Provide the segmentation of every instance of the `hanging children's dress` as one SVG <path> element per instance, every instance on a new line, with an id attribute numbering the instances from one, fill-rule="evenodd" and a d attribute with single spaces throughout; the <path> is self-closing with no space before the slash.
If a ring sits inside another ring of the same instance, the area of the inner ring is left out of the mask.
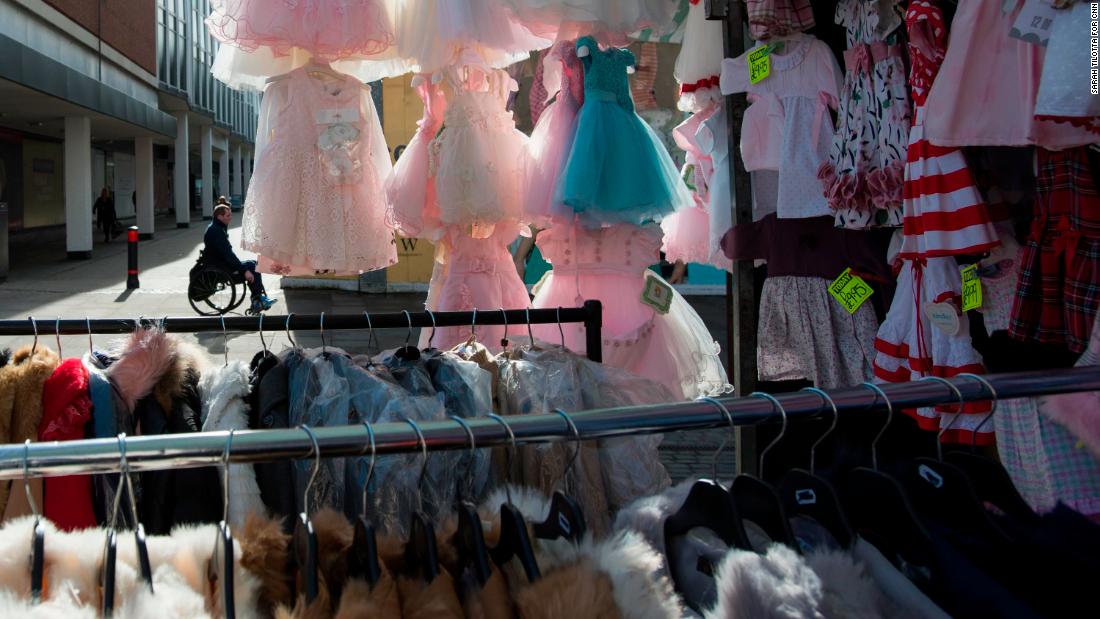
<path id="1" fill-rule="evenodd" d="M 601 50 L 593 37 L 583 37 L 577 41 L 577 52 L 584 66 L 585 99 L 578 116 L 576 135 L 557 190 L 555 201 L 574 213 L 587 225 L 594 226 L 615 223 L 640 223 L 658 219 L 692 203 L 691 196 L 671 158 L 659 137 L 635 112 L 626 71 L 634 65 L 634 56 L 629 50 L 618 48 Z"/>
<path id="2" fill-rule="evenodd" d="M 697 0 L 690 0 L 687 17 L 684 24 L 683 40 L 675 64 L 673 74 L 680 87 L 679 109 L 689 112 L 697 112 L 722 98 L 718 87 L 723 56 L 723 22 L 719 20 L 706 20 L 705 4 Z"/>
<path id="3" fill-rule="evenodd" d="M 472 58 L 466 65 L 445 69 L 442 78 L 449 92 L 442 130 L 428 146 L 429 175 L 433 178 L 441 222 L 445 225 L 470 226 L 473 237 L 482 238 L 492 235 L 492 226 L 498 222 L 522 220 L 522 201 L 525 195 L 524 156 L 528 137 L 516 129 L 512 112 L 507 110 L 508 97 L 519 87 L 506 71 L 489 69 Z"/>
<path id="4" fill-rule="evenodd" d="M 723 61 L 721 85 L 724 94 L 747 92 L 752 105 L 746 111 L 741 146 L 746 170 L 779 170 L 777 213 L 780 218 L 814 217 L 831 213 L 816 173 L 826 160 L 834 136 L 829 107 L 835 107 L 841 82 L 840 68 L 828 46 L 810 35 L 797 34 L 778 43 L 783 45 L 782 53 L 770 54 L 771 74 L 755 84 L 750 83 L 747 54 Z"/>
<path id="5" fill-rule="evenodd" d="M 829 159 L 818 171 L 829 205 L 835 212 L 837 226 L 856 229 L 878 226 L 900 226 L 902 222 L 902 189 L 910 120 L 910 113 L 902 47 L 893 42 L 893 32 L 902 22 L 896 10 L 897 0 L 841 0 L 836 9 L 835 22 L 846 27 L 848 48 L 844 54 L 846 72 L 839 102 L 837 129 Z"/>
<path id="6" fill-rule="evenodd" d="M 553 40 L 535 35 L 496 0 L 395 0 L 394 25 L 398 55 L 413 62 L 416 72 L 428 73 L 459 64 L 465 51 L 474 50 L 490 68 L 503 68 L 528 57 L 530 52 L 548 47 Z"/>
<path id="7" fill-rule="evenodd" d="M 753 39 L 763 41 L 786 36 L 807 30 L 815 26 L 815 21 L 812 8 L 809 0 L 746 0 L 746 11 L 750 33 Z"/>
<path id="8" fill-rule="evenodd" d="M 692 206 L 678 211 L 662 220 L 661 225 L 664 232 L 664 242 L 662 249 L 668 262 L 682 261 L 686 263 L 707 263 L 712 261 L 713 255 L 710 240 L 710 184 L 715 172 L 711 155 L 713 138 L 705 122 L 711 115 L 724 112 L 722 106 L 716 101 L 712 101 L 706 108 L 694 114 L 674 129 L 672 133 L 676 144 L 687 153 L 682 175 L 691 189 L 694 202 Z"/>
<path id="9" fill-rule="evenodd" d="M 305 51 L 315 58 L 326 61 L 353 56 L 368 56 L 384 52 L 395 43 L 394 30 L 386 0 L 316 0 L 273 2 L 266 0 L 210 0 L 210 14 L 205 20 L 210 33 L 218 40 L 249 52 L 266 46 L 277 57 L 287 56 L 296 50 Z"/>
<path id="10" fill-rule="evenodd" d="M 962 151 L 958 148 L 933 146 L 925 138 L 924 115 L 926 98 L 947 49 L 947 27 L 941 11 L 934 1 L 924 0 L 910 3 L 906 16 L 910 42 L 909 47 L 911 62 L 910 83 L 915 110 L 915 121 L 910 131 L 907 161 L 905 167 L 903 239 L 899 259 L 980 254 L 991 249 L 999 244 L 997 232 L 993 226 L 984 200 L 979 192 Z"/>
<path id="11" fill-rule="evenodd" d="M 577 56 L 575 41 L 563 41 L 555 44 L 542 62 L 544 83 L 557 86 L 557 90 L 548 92 L 548 96 L 555 96 L 554 101 L 544 110 L 532 132 L 526 152 L 525 175 L 528 184 L 524 205 L 527 216 L 534 224 L 546 227 L 552 215 L 562 216 L 562 206 L 554 204 L 555 190 L 572 147 L 576 130 L 577 114 L 584 100 L 584 76 L 581 61 Z"/>
<path id="12" fill-rule="evenodd" d="M 1037 119 L 1062 122 L 1085 128 L 1100 137 L 1100 96 L 1093 95 L 1090 90 L 1085 88 L 1081 79 L 1081 67 L 1091 66 L 1091 3 L 1077 2 L 1070 7 L 1057 11 L 1051 31 L 1038 92 L 1035 112 Z"/>
<path id="13" fill-rule="evenodd" d="M 501 0 L 522 25 L 541 36 L 559 40 L 574 39 L 581 35 L 593 35 L 606 42 L 625 45 L 629 42 L 628 35 L 648 28 L 660 35 L 670 33 L 678 24 L 677 15 L 682 9 L 680 0 Z"/>
<path id="14" fill-rule="evenodd" d="M 717 344 L 699 316 L 685 299 L 647 267 L 657 262 L 661 238 L 660 228 L 654 224 L 639 226 L 625 224 L 593 229 L 576 224 L 560 223 L 538 234 L 539 248 L 554 267 L 535 288 L 536 295 L 532 305 L 537 308 L 577 307 L 587 300 L 599 300 L 603 305 L 603 360 L 605 364 L 624 369 L 664 385 L 679 397 L 687 399 L 724 392 L 728 387 Z M 563 336 L 566 347 L 580 354 L 586 350 L 584 325 L 562 324 L 562 336 L 556 324 L 532 326 L 535 337 L 554 344 Z M 651 279 L 668 287 L 669 304 L 664 314 L 643 301 L 643 293 Z"/>
<path id="15" fill-rule="evenodd" d="M 423 107 L 423 115 L 411 140 L 394 165 L 392 173 L 385 183 L 386 196 L 389 207 L 389 219 L 400 233 L 407 237 L 432 238 L 442 227 L 433 179 L 429 174 L 429 146 L 442 127 L 447 104 L 445 93 L 440 85 L 431 81 L 429 76 L 417 74 L 411 83 L 421 100 Z"/>
<path id="16" fill-rule="evenodd" d="M 1021 256 L 1019 278 L 1008 335 L 1017 340 L 1062 345 L 1074 352 L 1082 352 L 1086 349 L 1096 317 L 1100 310 L 1100 192 L 1097 188 L 1095 172 L 1098 168 L 1096 153 L 1085 146 L 1056 152 L 1037 148 L 1038 168 L 1034 219 Z"/>
<path id="17" fill-rule="evenodd" d="M 304 66 L 270 83 L 264 94 L 258 126 L 255 169 L 244 204 L 242 247 L 260 255 L 260 271 L 287 275 L 310 274 L 317 272 L 351 274 L 383 268 L 397 262 L 392 226 L 387 224 L 382 182 L 391 170 L 389 154 L 369 88 L 350 76 L 341 76 Z"/>
<path id="18" fill-rule="evenodd" d="M 1024 4 L 1022 0 L 961 0 L 952 22 L 950 41 L 942 67 L 928 97 L 925 124 L 926 139 L 933 144 L 943 146 L 1019 146 L 1036 145 L 1051 149 L 1062 149 L 1096 142 L 1096 135 L 1084 128 L 1068 124 L 1035 119 L 1036 98 L 1047 48 L 1010 36 L 1011 27 Z M 1083 66 L 1074 73 L 1075 84 L 1086 87 L 1087 70 Z M 1072 57 L 1056 57 L 1054 62 L 1064 63 L 1069 71 Z"/>

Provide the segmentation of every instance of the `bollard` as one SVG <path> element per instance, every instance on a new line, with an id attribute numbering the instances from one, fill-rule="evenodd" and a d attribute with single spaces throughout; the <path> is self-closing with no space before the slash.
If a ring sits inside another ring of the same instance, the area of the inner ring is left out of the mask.
<path id="1" fill-rule="evenodd" d="M 128 246 L 128 264 L 127 289 L 136 289 L 140 287 L 138 276 L 138 252 L 139 230 L 138 226 L 132 226 L 128 228 L 127 238 Z"/>

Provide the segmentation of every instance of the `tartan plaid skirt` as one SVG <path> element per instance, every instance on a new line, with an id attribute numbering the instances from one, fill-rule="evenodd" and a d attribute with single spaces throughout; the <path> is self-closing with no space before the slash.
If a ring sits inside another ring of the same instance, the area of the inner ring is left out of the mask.
<path id="1" fill-rule="evenodd" d="M 1031 234 L 1022 250 L 1019 277 L 1009 329 L 1010 336 L 1018 340 L 1065 345 L 1072 352 L 1082 352 L 1086 349 L 1100 303 L 1100 198 L 1085 147 L 1055 152 L 1037 148 L 1038 168 Z"/>

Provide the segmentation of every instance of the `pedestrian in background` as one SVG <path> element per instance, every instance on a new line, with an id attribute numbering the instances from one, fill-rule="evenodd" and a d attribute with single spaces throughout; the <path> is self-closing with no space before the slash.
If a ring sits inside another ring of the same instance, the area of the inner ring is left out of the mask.
<path id="1" fill-rule="evenodd" d="M 97 215 L 97 223 L 104 234 L 104 242 L 109 243 L 112 238 L 116 221 L 116 213 L 113 199 L 108 188 L 104 187 L 101 192 L 100 196 L 93 205 L 92 213 Z"/>

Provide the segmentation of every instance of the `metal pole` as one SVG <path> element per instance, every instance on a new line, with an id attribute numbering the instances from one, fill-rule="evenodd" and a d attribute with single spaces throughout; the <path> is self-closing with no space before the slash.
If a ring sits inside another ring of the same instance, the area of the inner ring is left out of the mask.
<path id="1" fill-rule="evenodd" d="M 755 296 L 752 261 L 734 261 L 732 268 L 732 302 L 727 301 L 732 313 L 732 348 L 730 352 L 732 381 L 737 394 L 746 394 L 754 390 L 757 378 L 756 347 L 757 306 Z M 751 177 L 745 168 L 739 145 L 739 139 L 748 95 L 742 93 L 726 97 L 727 133 L 731 195 L 732 222 L 734 226 L 753 222 Z M 746 50 L 745 21 L 745 5 L 738 0 L 710 0 L 706 6 L 708 19 L 725 19 L 723 40 L 725 58 L 736 58 Z M 735 454 L 738 472 L 755 473 L 757 459 L 756 452 L 756 433 L 754 428 L 743 428 L 738 430 Z"/>
<path id="2" fill-rule="evenodd" d="M 127 289 L 136 289 L 140 287 L 138 276 L 138 255 L 139 229 L 136 225 L 128 228 L 127 237 L 128 249 Z"/>
<path id="3" fill-rule="evenodd" d="M 584 303 L 584 308 L 587 312 L 587 316 L 585 321 L 586 337 L 586 352 L 589 359 L 596 362 L 602 363 L 602 305 L 600 301 L 596 300 L 589 300 Z"/>
<path id="4" fill-rule="evenodd" d="M 610 437 L 726 427 L 726 416 L 708 401 L 691 401 L 668 404 L 615 408 L 575 413 L 570 416 L 583 440 Z M 22 479 L 25 454 L 31 477 L 117 472 L 120 468 L 117 438 L 72 441 L 0 445 L 0 479 Z M 132 471 L 205 466 L 220 463 L 229 432 L 198 433 L 133 437 L 126 439 L 127 462 Z M 1100 367 L 1093 366 L 1048 372 L 1031 372 L 985 376 L 1001 398 L 1009 398 L 1100 390 Z M 304 431 L 297 429 L 240 431 L 234 432 L 230 462 L 259 462 L 312 457 L 312 443 Z M 513 415 L 506 419 L 518 443 L 537 443 L 575 440 L 572 431 L 561 415 Z M 954 392 L 942 383 L 915 381 L 881 386 L 895 408 L 913 408 L 957 401 Z M 368 431 L 361 425 L 314 428 L 321 454 L 326 457 L 359 456 L 369 451 Z M 378 455 L 413 452 L 419 449 L 418 437 L 407 423 L 374 424 L 373 428 Z M 779 421 L 779 414 L 764 399 L 726 397 L 719 400 L 727 406 L 737 427 Z M 470 440 L 463 426 L 447 420 L 419 424 L 428 447 L 433 450 L 469 449 Z M 857 387 L 828 391 L 841 414 L 876 414 L 885 404 L 869 389 Z M 814 393 L 796 392 L 777 396 L 790 419 L 804 419 L 821 414 L 822 399 Z M 484 418 L 466 419 L 480 448 L 509 444 L 508 433 L 498 422 Z M 991 397 L 982 383 L 962 376 L 951 380 L 967 402 Z"/>
<path id="5" fill-rule="evenodd" d="M 63 335 L 84 335 L 90 332 L 94 334 L 126 334 L 143 325 L 163 327 L 166 332 L 181 333 L 222 332 L 222 317 L 146 317 L 142 318 L 72 319 L 40 319 L 28 320 L 0 320 L 0 336 L 34 335 L 36 326 L 40 333 L 57 332 Z M 373 328 L 394 329 L 431 327 L 434 323 L 437 327 L 470 325 L 473 320 L 473 312 L 428 312 L 372 313 L 365 312 L 361 314 L 325 314 L 324 325 L 326 330 L 351 330 Z M 559 309 L 519 309 L 505 310 L 504 315 L 498 310 L 479 310 L 476 320 L 478 325 L 503 325 L 506 316 L 508 325 L 527 324 L 529 315 L 531 324 L 553 324 L 558 322 Z M 264 331 L 302 330 L 316 330 L 320 328 L 320 314 L 294 314 L 290 315 L 264 315 L 262 326 Z M 225 316 L 224 327 L 226 331 L 249 332 L 259 331 L 261 325 L 260 318 L 255 316 Z M 592 315 L 590 308 L 561 308 L 560 315 L 561 323 L 587 323 Z"/>

